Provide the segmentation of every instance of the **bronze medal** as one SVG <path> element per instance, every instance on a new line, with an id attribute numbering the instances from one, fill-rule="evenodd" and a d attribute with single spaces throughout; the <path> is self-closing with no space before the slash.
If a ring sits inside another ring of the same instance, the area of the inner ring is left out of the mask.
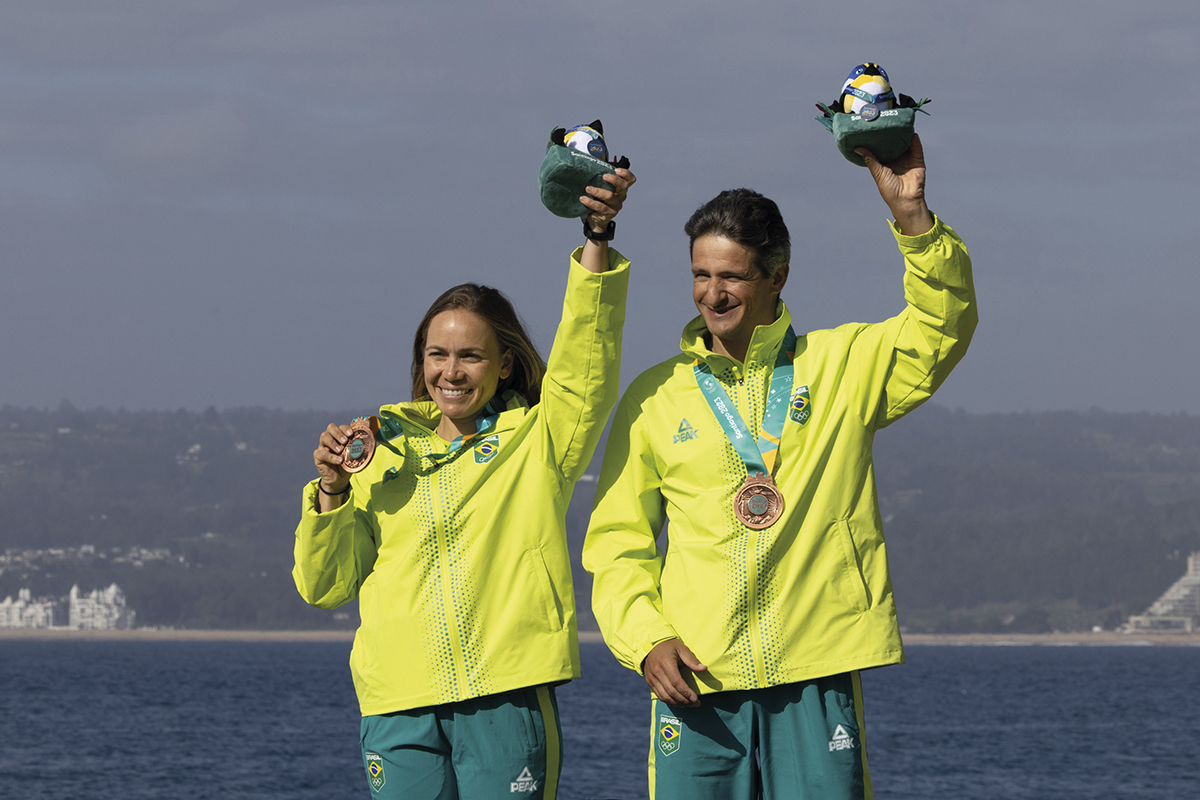
<path id="1" fill-rule="evenodd" d="M 739 521 L 747 527 L 756 530 L 762 530 L 774 524 L 780 517 L 784 507 L 783 495 L 775 485 L 771 476 L 756 472 L 748 475 L 745 481 L 736 494 L 734 500 L 734 511 Z"/>
<path id="2" fill-rule="evenodd" d="M 376 435 L 379 430 L 379 421 L 377 417 L 372 416 L 368 418 L 356 418 L 351 424 L 350 440 L 346 445 L 342 454 L 342 469 L 348 473 L 356 473 L 362 471 L 370 462 L 374 453 L 376 442 Z"/>

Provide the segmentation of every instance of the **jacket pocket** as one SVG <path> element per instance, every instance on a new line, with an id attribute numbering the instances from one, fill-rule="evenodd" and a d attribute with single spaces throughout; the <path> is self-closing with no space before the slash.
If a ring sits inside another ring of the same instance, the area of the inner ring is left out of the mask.
<path id="1" fill-rule="evenodd" d="M 554 589 L 542 552 L 540 548 L 534 548 L 527 551 L 528 569 L 533 573 L 539 592 L 539 599 L 546 614 L 547 622 L 551 631 L 562 631 L 564 624 L 564 614 L 561 601 Z"/>
<path id="2" fill-rule="evenodd" d="M 861 564 L 855 544 L 849 518 L 835 522 L 835 536 L 842 548 L 843 564 L 843 575 L 841 583 L 844 588 L 843 592 L 851 606 L 860 612 L 870 609 L 870 599 Z"/>

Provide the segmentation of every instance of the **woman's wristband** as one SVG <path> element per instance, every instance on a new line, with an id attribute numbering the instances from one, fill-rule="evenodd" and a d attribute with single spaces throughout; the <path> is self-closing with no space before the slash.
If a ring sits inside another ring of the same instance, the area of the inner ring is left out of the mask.
<path id="1" fill-rule="evenodd" d="M 344 489 L 336 492 L 332 492 L 325 489 L 323 483 L 318 479 L 318 487 L 321 493 L 330 496 L 339 496 L 345 494 L 350 491 L 350 484 L 348 481 Z"/>

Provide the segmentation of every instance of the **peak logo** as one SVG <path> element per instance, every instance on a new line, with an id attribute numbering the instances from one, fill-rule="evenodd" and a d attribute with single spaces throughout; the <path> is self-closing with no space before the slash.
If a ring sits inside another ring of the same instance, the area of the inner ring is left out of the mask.
<path id="1" fill-rule="evenodd" d="M 690 425 L 686 419 L 682 419 L 677 433 L 673 439 L 673 443 L 676 444 L 697 438 L 698 435 L 695 429 Z"/>
<path id="2" fill-rule="evenodd" d="M 836 728 L 833 736 L 829 742 L 829 751 L 832 752 L 840 750 L 853 749 L 856 745 L 855 740 L 840 723 Z"/>
<path id="3" fill-rule="evenodd" d="M 537 790 L 537 782 L 534 778 L 529 768 L 526 766 L 515 781 L 511 782 L 510 793 L 529 793 Z"/>

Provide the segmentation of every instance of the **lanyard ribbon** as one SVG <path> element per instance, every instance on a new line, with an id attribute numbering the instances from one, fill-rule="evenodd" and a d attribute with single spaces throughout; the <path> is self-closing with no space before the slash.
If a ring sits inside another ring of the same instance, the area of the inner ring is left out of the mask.
<path id="1" fill-rule="evenodd" d="M 439 467 L 460 454 L 463 444 L 493 426 L 498 418 L 498 412 L 485 416 L 480 414 L 476 419 L 476 432 L 467 437 L 459 436 L 454 439 L 445 453 L 433 453 L 422 456 L 435 467 Z"/>
<path id="2" fill-rule="evenodd" d="M 789 325 L 777 354 L 768 394 L 759 439 L 754 440 L 741 416 L 722 385 L 713 375 L 708 365 L 698 358 L 694 365 L 694 373 L 700 389 L 731 444 L 745 464 L 748 473 L 758 472 L 768 476 L 773 473 L 783 428 L 787 417 L 794 372 L 793 361 L 796 338 L 793 329 Z"/>
<path id="3" fill-rule="evenodd" d="M 495 397 L 484 407 L 484 413 L 476 417 L 476 432 L 467 437 L 459 436 L 454 439 L 445 453 L 433 453 L 421 456 L 429 461 L 434 469 L 446 463 L 459 455 L 464 443 L 494 426 L 502 409 L 499 397 Z M 403 434 L 403 429 L 398 420 L 385 417 L 381 419 L 381 426 L 386 441 Z"/>

